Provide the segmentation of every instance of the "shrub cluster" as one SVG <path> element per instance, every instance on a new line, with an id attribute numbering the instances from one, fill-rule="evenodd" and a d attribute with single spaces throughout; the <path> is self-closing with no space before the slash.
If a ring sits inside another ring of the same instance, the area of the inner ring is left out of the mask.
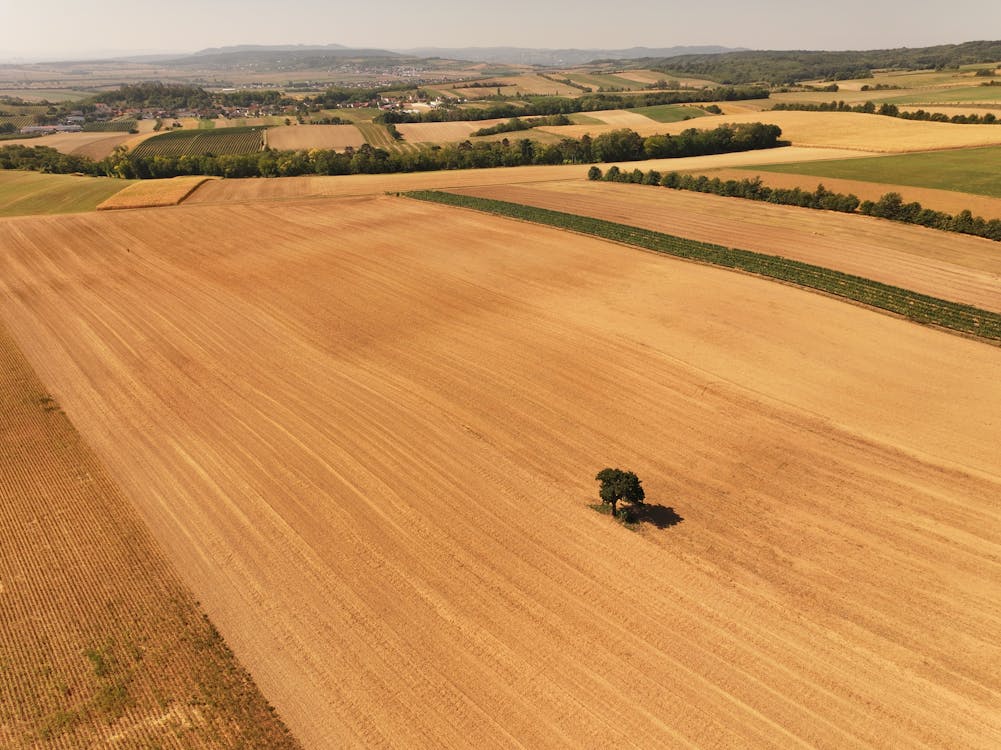
<path id="1" fill-rule="evenodd" d="M 500 133 L 522 131 L 541 126 L 559 126 L 572 124 L 572 122 L 566 115 L 558 114 L 524 119 L 515 117 L 496 125 L 479 129 L 470 135 L 475 136 L 486 136 Z"/>
<path id="2" fill-rule="evenodd" d="M 640 170 L 625 171 L 614 165 L 603 173 L 599 167 L 593 165 L 588 173 L 588 179 L 662 186 L 671 188 L 809 208 L 861 214 L 948 231 L 972 235 L 1001 242 L 1001 219 L 986 220 L 966 210 L 954 215 L 925 208 L 916 202 L 904 203 L 900 194 L 895 192 L 886 193 L 877 201 L 861 201 L 856 195 L 831 192 L 820 183 L 814 192 L 797 188 L 784 188 L 768 187 L 757 177 L 739 180 L 725 180 L 675 172 L 662 174 L 653 169 L 645 173 Z"/>

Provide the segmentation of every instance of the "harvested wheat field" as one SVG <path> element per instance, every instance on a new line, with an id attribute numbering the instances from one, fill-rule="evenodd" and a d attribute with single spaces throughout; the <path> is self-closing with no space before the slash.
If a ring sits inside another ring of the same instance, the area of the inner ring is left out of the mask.
<path id="1" fill-rule="evenodd" d="M 180 176 L 172 178 L 145 180 L 135 182 L 97 205 L 97 210 L 108 210 L 157 207 L 177 205 L 190 195 L 197 188 L 204 183 L 215 178 L 204 176 Z"/>
<path id="2" fill-rule="evenodd" d="M 294 125 L 270 128 L 266 132 L 266 142 L 269 147 L 276 150 L 294 150 L 327 149 L 343 150 L 349 147 L 357 148 L 367 143 L 364 137 L 355 125 Z"/>
<path id="3" fill-rule="evenodd" d="M 583 181 L 567 181 L 542 184 L 457 188 L 453 192 L 498 199 L 609 220 L 697 240 L 799 260 L 946 299 L 1001 312 L 1001 249 L 998 242 L 873 218 L 682 191 L 653 186 Z"/>
<path id="4" fill-rule="evenodd" d="M 651 118 L 639 113 L 627 110 L 603 110 L 605 111 L 589 112 L 587 115 L 604 123 L 619 128 L 629 128 L 634 129 L 648 127 L 653 121 Z"/>
<path id="5" fill-rule="evenodd" d="M 415 143 L 437 143 L 460 142 L 469 138 L 473 132 L 507 121 L 507 119 L 489 119 L 491 120 L 417 123 L 403 123 L 396 125 L 397 129 L 403 136 L 405 141 Z M 524 138 L 524 132 L 520 135 Z"/>
<path id="6" fill-rule="evenodd" d="M 143 210 L 0 222 L 0 312 L 42 379 L 110 471 L 264 692 L 306 747 L 942 747 L 993 748 L 1001 731 L 1001 647 L 998 642 L 1001 523 L 998 516 L 1001 350 L 791 287 L 498 217 L 383 196 L 376 198 Z M 660 525 L 633 532 L 592 511 L 595 471 L 609 464 L 638 472 Z"/>
<path id="7" fill-rule="evenodd" d="M 653 122 L 646 126 L 633 127 L 640 135 L 675 134 L 690 128 L 711 129 L 721 125 L 748 122 L 759 122 L 778 125 L 783 131 L 782 138 L 798 146 L 847 149 L 891 153 L 993 145 L 1001 144 L 1001 128 L 994 125 L 968 125 L 906 120 L 876 115 L 845 112 L 767 111 L 753 114 L 745 113 L 698 118 L 697 122 L 687 121 L 665 124 Z M 579 138 L 588 132 L 592 137 L 616 128 L 609 125 L 570 125 L 566 126 L 543 126 L 538 129 L 567 137 Z"/>
<path id="8" fill-rule="evenodd" d="M 179 580 L 129 503 L 0 325 L 0 614 L 0 746 L 13 750 L 96 747 L 223 748 L 253 747 L 298 748 Z"/>
<path id="9" fill-rule="evenodd" d="M 974 214 L 988 219 L 1001 218 L 1001 199 L 970 193 L 877 182 L 764 171 L 749 168 L 708 170 L 696 174 L 704 174 L 710 178 L 717 177 L 723 180 L 733 179 L 738 180 L 758 178 L 767 186 L 786 188 L 800 187 L 805 190 L 815 190 L 820 183 L 833 192 L 854 194 L 863 200 L 877 200 L 887 192 L 898 192 L 905 202 L 918 201 L 923 207 L 955 214 L 968 209 Z"/>
<path id="10" fill-rule="evenodd" d="M 382 194 L 386 192 L 564 180 L 580 180 L 586 177 L 589 165 L 560 165 L 436 171 L 432 172 L 339 176 L 305 176 L 284 178 L 212 180 L 202 185 L 186 200 L 186 204 L 286 200 L 313 197 L 338 197 Z M 675 159 L 648 160 L 641 163 L 643 168 L 666 171 L 671 169 L 688 170 L 799 162 L 804 161 L 862 157 L 857 151 L 787 147 L 767 150 Z M 620 165 L 626 170 L 641 164 L 631 162 Z"/>
<path id="11" fill-rule="evenodd" d="M 31 146 L 46 146 L 54 149 L 62 153 L 84 156 L 99 160 L 111 154 L 115 147 L 125 143 L 136 136 L 133 134 L 118 132 L 80 132 L 76 133 L 55 133 L 24 141 L 24 145 Z"/>

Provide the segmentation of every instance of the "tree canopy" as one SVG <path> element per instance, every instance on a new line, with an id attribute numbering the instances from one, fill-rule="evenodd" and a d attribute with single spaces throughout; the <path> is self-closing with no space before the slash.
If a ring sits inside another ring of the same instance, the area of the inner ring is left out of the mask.
<path id="1" fill-rule="evenodd" d="M 635 473 L 614 468 L 604 468 L 596 474 L 595 480 L 600 482 L 599 495 L 603 503 L 612 505 L 612 517 L 617 516 L 617 502 L 624 500 L 636 505 L 644 504 L 645 494 L 640 481 Z"/>

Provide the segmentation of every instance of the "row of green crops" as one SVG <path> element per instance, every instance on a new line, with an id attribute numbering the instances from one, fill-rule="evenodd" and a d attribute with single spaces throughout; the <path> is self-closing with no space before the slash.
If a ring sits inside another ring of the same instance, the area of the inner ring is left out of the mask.
<path id="1" fill-rule="evenodd" d="M 210 130 L 174 130 L 148 139 L 136 146 L 131 155 L 135 158 L 150 158 L 156 156 L 179 156 L 197 154 L 243 154 L 259 152 L 264 148 L 263 129 L 258 127 L 235 127 Z"/>
<path id="2" fill-rule="evenodd" d="M 834 270 L 790 259 L 681 238 L 649 230 L 583 216 L 502 201 L 435 191 L 405 192 L 407 197 L 481 211 L 577 232 L 687 259 L 739 270 L 817 290 L 894 313 L 920 323 L 931 324 L 986 339 L 1001 341 L 1001 315 L 971 306 L 948 301 Z"/>

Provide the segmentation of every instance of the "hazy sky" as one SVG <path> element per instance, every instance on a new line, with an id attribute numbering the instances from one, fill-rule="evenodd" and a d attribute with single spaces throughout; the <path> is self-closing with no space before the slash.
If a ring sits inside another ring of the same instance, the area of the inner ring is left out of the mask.
<path id="1" fill-rule="evenodd" d="M 0 59 L 16 56 L 64 58 L 114 50 L 182 51 L 236 44 L 327 44 L 390 48 L 425 46 L 499 46 L 612 48 L 712 44 L 760 49 L 858 49 L 939 44 L 1001 37 L 1001 0 L 953 0 L 947 3 L 919 0 L 845 0 L 821 3 L 816 0 L 717 0 L 713 2 L 686 0 L 512 0 L 498 3 L 441 0 L 345 2 L 338 0 L 161 0 L 155 3 L 132 0 L 46 0 L 42 1 L 0 0 Z"/>

